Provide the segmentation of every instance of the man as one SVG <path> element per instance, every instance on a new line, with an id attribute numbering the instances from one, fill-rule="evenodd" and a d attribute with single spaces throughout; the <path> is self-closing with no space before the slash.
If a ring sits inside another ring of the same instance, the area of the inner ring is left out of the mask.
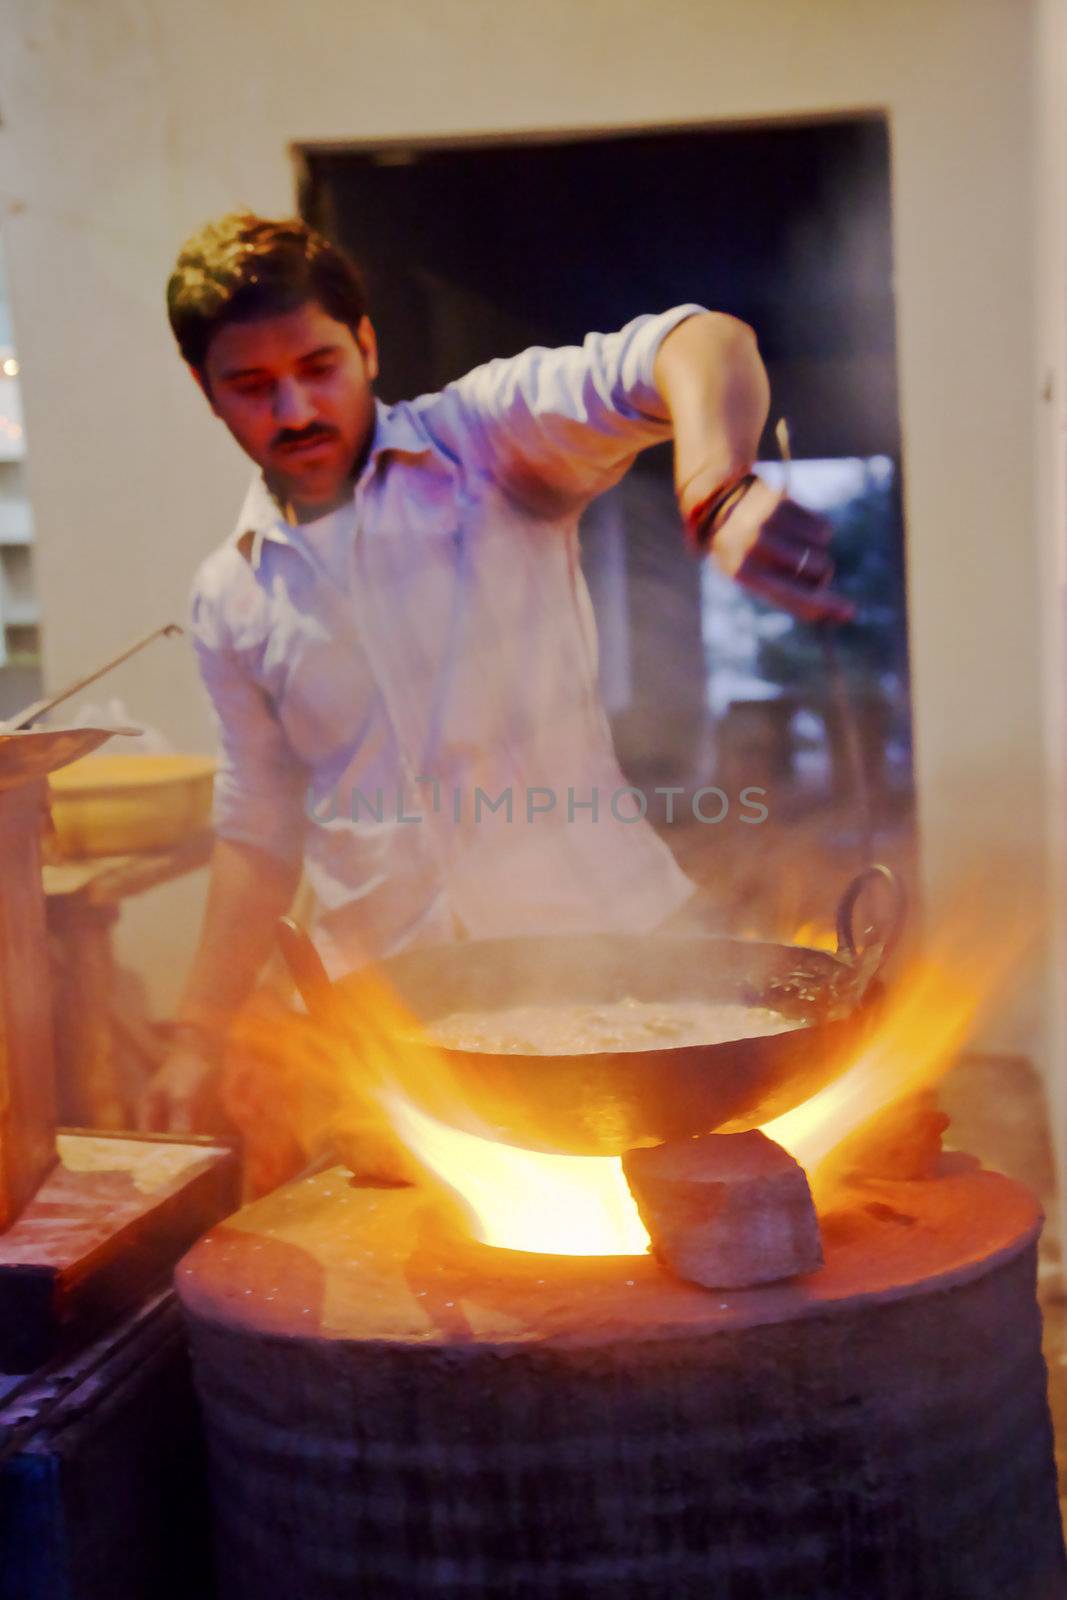
<path id="1" fill-rule="evenodd" d="M 202 565 L 193 592 L 193 635 L 220 732 L 215 851 L 203 931 L 179 1013 L 178 1047 L 150 1085 L 141 1120 L 179 1132 L 200 1125 L 213 1096 L 222 1035 L 251 988 L 304 868 L 319 905 L 316 942 L 335 973 L 412 944 L 510 933 L 654 929 L 676 914 L 693 892 L 620 774 L 596 688 L 595 628 L 578 561 L 577 520 L 584 505 L 622 476 L 638 450 L 673 435 L 678 503 L 694 540 L 751 589 L 811 620 L 843 614 L 828 592 L 828 527 L 750 474 L 769 404 L 767 378 L 749 327 L 691 304 L 560 351 L 535 349 L 479 368 L 437 393 L 388 409 L 374 398 L 378 353 L 359 274 L 337 250 L 302 224 L 234 214 L 209 225 L 185 245 L 168 286 L 168 314 L 182 354 L 213 410 L 259 469 L 232 537 Z"/>

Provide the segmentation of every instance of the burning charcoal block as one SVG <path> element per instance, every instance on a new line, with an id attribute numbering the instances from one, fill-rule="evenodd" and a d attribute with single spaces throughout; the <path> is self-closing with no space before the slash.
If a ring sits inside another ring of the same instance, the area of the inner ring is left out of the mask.
<path id="1" fill-rule="evenodd" d="M 417 1182 L 422 1174 L 418 1165 L 382 1118 L 367 1111 L 352 1111 L 335 1118 L 329 1129 L 329 1143 L 358 1181 L 385 1184 L 409 1184 Z"/>
<path id="2" fill-rule="evenodd" d="M 734 1134 L 711 1134 L 628 1151 L 623 1157 L 624 1171 L 658 1259 L 682 1277 L 708 1287 L 739 1287 L 774 1281 L 817 1269 L 823 1262 L 819 1229 L 805 1172 L 788 1153 L 758 1130 Z"/>
<path id="3" fill-rule="evenodd" d="M 843 1141 L 831 1155 L 828 1165 L 837 1175 L 896 1180 L 915 1180 L 932 1178 L 936 1174 L 942 1151 L 942 1137 L 950 1122 L 948 1115 L 939 1108 L 935 1091 L 923 1091 L 906 1097 L 889 1106 Z"/>

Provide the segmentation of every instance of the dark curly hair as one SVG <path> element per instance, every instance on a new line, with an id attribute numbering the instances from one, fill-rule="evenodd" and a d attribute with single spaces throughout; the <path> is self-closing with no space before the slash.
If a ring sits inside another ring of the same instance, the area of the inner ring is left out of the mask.
<path id="1" fill-rule="evenodd" d="M 315 300 L 332 317 L 355 331 L 367 309 L 364 281 L 356 265 L 324 237 L 298 219 L 268 220 L 250 213 L 232 213 L 206 224 L 183 245 L 167 285 L 167 307 L 170 324 L 184 359 L 203 377 L 207 352 L 214 334 L 225 324 L 286 313 Z"/>

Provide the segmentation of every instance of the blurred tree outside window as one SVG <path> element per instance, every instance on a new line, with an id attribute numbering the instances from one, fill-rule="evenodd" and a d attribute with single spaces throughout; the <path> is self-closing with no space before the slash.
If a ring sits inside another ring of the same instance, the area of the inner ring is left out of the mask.
<path id="1" fill-rule="evenodd" d="M 788 490 L 798 501 L 828 516 L 833 526 L 834 588 L 856 605 L 856 619 L 833 629 L 834 649 L 863 750 L 868 784 L 882 812 L 895 796 L 910 792 L 911 765 L 904 560 L 898 473 L 889 457 L 793 462 Z M 747 774 L 750 782 L 771 775 L 778 781 L 792 777 L 798 792 L 845 794 L 849 783 L 841 729 L 828 685 L 823 631 L 763 604 L 721 576 L 710 561 L 703 572 L 702 597 L 708 709 L 723 730 L 726 761 L 738 743 L 763 770 Z M 762 463 L 757 470 L 778 487 L 785 483 L 780 463 Z M 755 755 L 752 728 L 762 729 L 763 754 Z"/>

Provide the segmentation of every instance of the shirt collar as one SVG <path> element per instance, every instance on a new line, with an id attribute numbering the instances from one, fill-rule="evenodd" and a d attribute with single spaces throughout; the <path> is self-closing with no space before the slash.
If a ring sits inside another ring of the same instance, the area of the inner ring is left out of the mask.
<path id="1" fill-rule="evenodd" d="M 291 528 L 261 474 L 256 476 L 250 486 L 241 510 L 232 541 L 254 570 L 258 570 L 265 540 L 290 545 Z M 417 456 L 428 454 L 433 446 L 405 404 L 390 408 L 376 397 L 374 430 L 368 456 L 356 484 L 357 489 L 375 470 L 378 459 L 388 451 Z"/>

